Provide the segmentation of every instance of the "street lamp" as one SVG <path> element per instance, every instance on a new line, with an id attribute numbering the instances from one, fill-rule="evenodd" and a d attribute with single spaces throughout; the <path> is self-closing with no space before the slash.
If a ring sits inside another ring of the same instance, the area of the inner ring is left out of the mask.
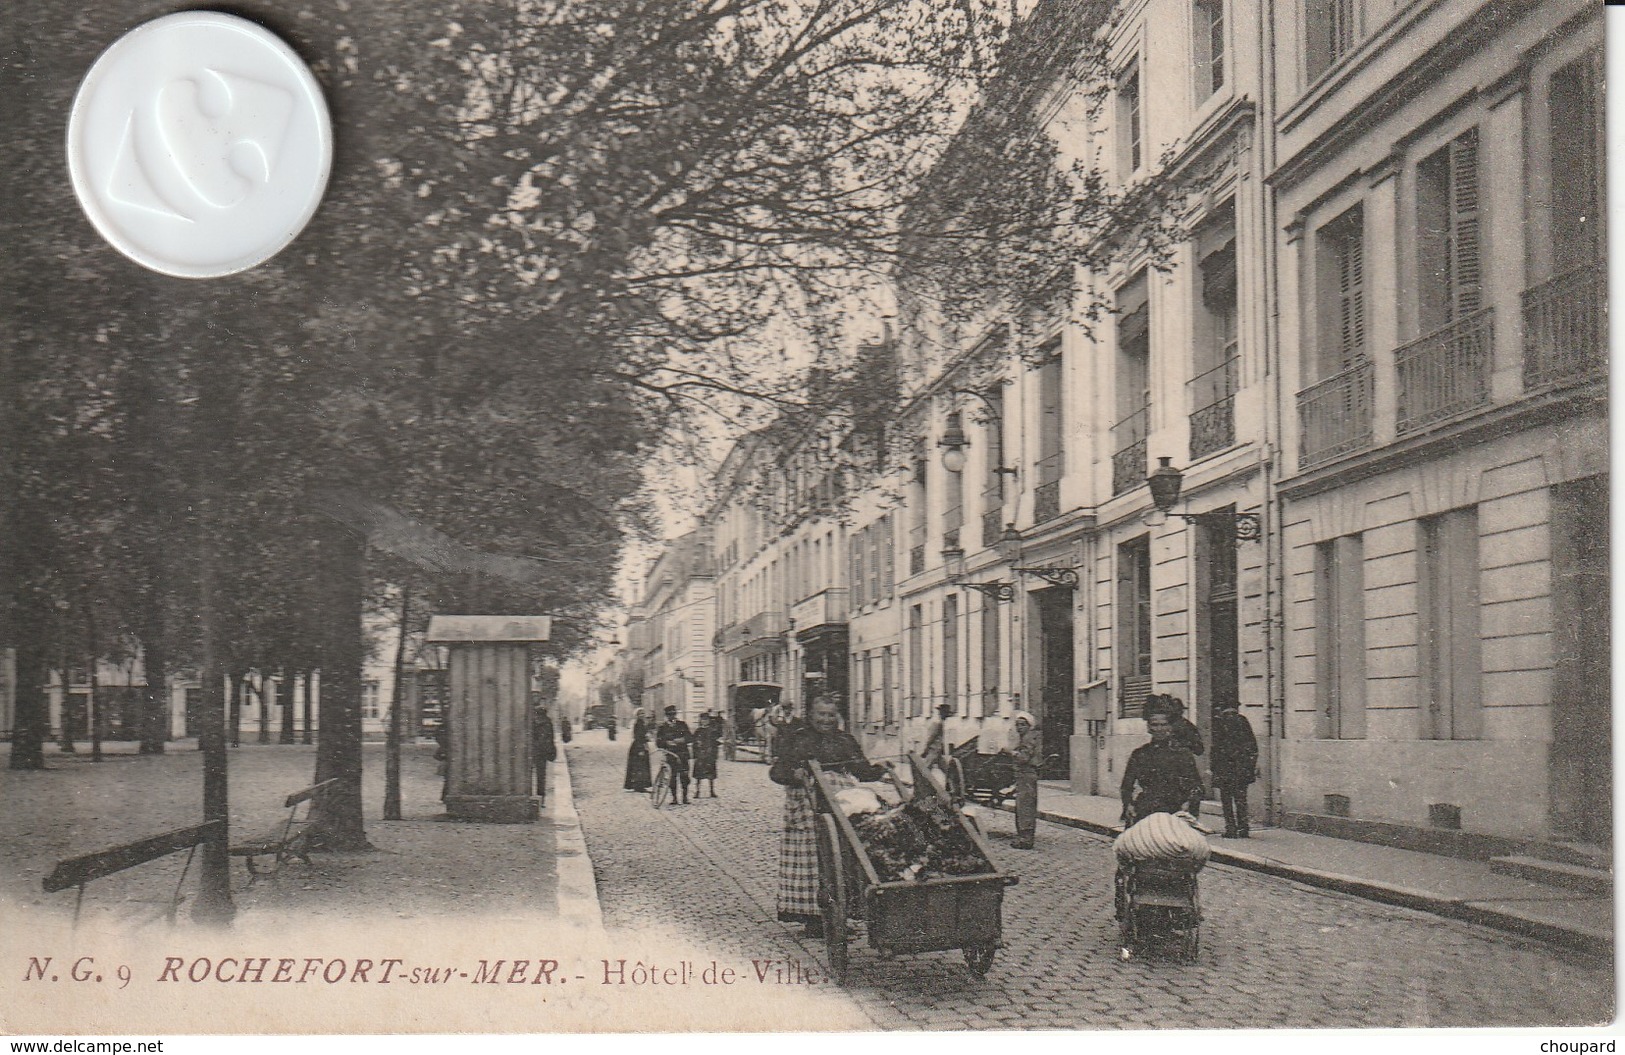
<path id="1" fill-rule="evenodd" d="M 962 426 L 960 411 L 950 412 L 947 427 L 937 446 L 944 448 L 941 461 L 944 469 L 951 473 L 962 473 L 966 464 L 966 450 L 970 445 L 970 441 Z M 993 427 L 1002 432 L 1002 416 L 996 404 L 983 392 L 973 389 L 953 389 L 950 394 L 957 396 L 970 396 L 981 400 Z M 989 471 L 1000 476 L 1016 474 L 1016 468 L 1003 466 L 990 467 Z"/>
<path id="2" fill-rule="evenodd" d="M 1147 481 L 1154 507 L 1154 514 L 1148 514 L 1145 521 L 1152 526 L 1160 526 L 1168 516 L 1176 516 L 1189 521 L 1215 516 L 1216 514 L 1195 514 L 1174 512 L 1173 507 L 1179 501 L 1183 480 L 1183 472 L 1172 466 L 1170 457 L 1159 456 L 1159 466 L 1148 476 Z M 1262 526 L 1259 514 L 1250 512 L 1232 513 L 1236 541 L 1257 541 L 1262 535 Z"/>

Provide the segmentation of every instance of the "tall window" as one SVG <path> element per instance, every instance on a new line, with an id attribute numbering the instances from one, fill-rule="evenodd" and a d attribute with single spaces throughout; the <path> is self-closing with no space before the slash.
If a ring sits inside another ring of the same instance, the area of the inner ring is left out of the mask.
<path id="1" fill-rule="evenodd" d="M 1365 737 L 1365 614 L 1363 540 L 1358 533 L 1318 544 L 1315 548 L 1317 737 L 1324 739 L 1361 739 Z"/>
<path id="2" fill-rule="evenodd" d="M 964 472 L 945 471 L 942 525 L 944 548 L 962 548 L 960 533 L 964 517 L 963 501 L 964 489 Z M 948 418 L 948 429 L 962 430 L 962 416 L 960 411 L 953 411 Z"/>
<path id="3" fill-rule="evenodd" d="M 1314 80 L 1352 50 L 1361 35 L 1361 0 L 1305 0 L 1305 44 L 1306 72 L 1308 80 Z"/>
<path id="4" fill-rule="evenodd" d="M 1225 85 L 1226 69 L 1224 0 L 1195 0 L 1193 8 L 1194 50 L 1197 98 L 1200 103 Z"/>
<path id="5" fill-rule="evenodd" d="M 983 692 L 982 715 L 996 714 L 998 706 L 998 693 L 1001 670 L 999 618 L 1000 605 L 994 598 L 984 597 L 981 602 L 980 617 L 981 641 L 981 663 Z"/>
<path id="6" fill-rule="evenodd" d="M 882 652 L 880 659 L 881 664 L 882 704 L 884 721 L 888 726 L 895 721 L 894 687 L 895 683 L 895 646 L 887 646 Z"/>
<path id="7" fill-rule="evenodd" d="M 1038 457 L 1035 475 L 1034 522 L 1044 522 L 1060 514 L 1059 483 L 1065 469 L 1064 436 L 1064 368 L 1059 337 L 1046 344 L 1042 351 L 1044 357 L 1036 373 L 1039 406 Z"/>
<path id="8" fill-rule="evenodd" d="M 1202 228 L 1197 237 L 1201 307 L 1196 321 L 1189 397 L 1191 417 L 1190 453 L 1193 460 L 1234 444 L 1233 404 L 1238 383 L 1236 250 L 1232 208 L 1227 207 Z"/>
<path id="9" fill-rule="evenodd" d="M 1482 301 L 1480 250 L 1480 212 L 1478 138 L 1476 129 L 1471 129 L 1419 163 L 1417 175 L 1418 330 L 1428 334 L 1478 310 Z"/>
<path id="10" fill-rule="evenodd" d="M 1143 483 L 1146 475 L 1149 414 L 1149 388 L 1150 326 L 1147 279 L 1143 272 L 1117 291 L 1117 314 L 1116 420 L 1112 428 L 1113 472 L 1113 494 L 1123 493 Z"/>
<path id="11" fill-rule="evenodd" d="M 1321 228 L 1317 237 L 1317 276 L 1319 377 L 1331 377 L 1367 359 L 1363 210 L 1357 206 Z"/>
<path id="12" fill-rule="evenodd" d="M 369 719 L 375 719 L 380 717 L 380 682 L 368 680 L 363 683 L 361 694 L 362 716 Z"/>
<path id="13" fill-rule="evenodd" d="M 943 661 L 942 669 L 944 702 L 957 714 L 959 710 L 958 676 L 959 672 L 959 597 L 951 594 L 944 601 L 942 629 Z"/>
<path id="14" fill-rule="evenodd" d="M 1599 260 L 1603 233 L 1601 160 L 1603 153 L 1599 77 L 1594 58 L 1588 55 L 1555 71 L 1549 84 L 1551 193 L 1552 274 L 1558 275 Z"/>
<path id="15" fill-rule="evenodd" d="M 922 714 L 924 700 L 927 694 L 924 682 L 923 647 L 923 609 L 921 605 L 912 605 L 909 612 L 908 630 L 906 646 L 908 650 L 908 694 L 910 715 Z"/>
<path id="16" fill-rule="evenodd" d="M 1476 508 L 1464 508 L 1419 521 L 1419 605 L 1421 613 L 1421 653 L 1426 707 L 1422 716 L 1424 736 L 1435 739 L 1477 739 L 1481 734 L 1481 657 L 1479 585 L 1479 540 Z"/>
<path id="17" fill-rule="evenodd" d="M 1117 630 L 1114 651 L 1114 663 L 1118 669 L 1120 718 L 1142 717 L 1144 699 L 1150 690 L 1152 679 L 1152 605 L 1150 543 L 1149 536 L 1142 536 L 1118 546 L 1118 578 Z"/>
<path id="18" fill-rule="evenodd" d="M 1141 168 L 1143 157 L 1142 93 L 1139 61 L 1135 60 L 1128 65 L 1117 80 L 1117 114 L 1120 163 L 1123 168 L 1123 176 L 1131 175 Z"/>

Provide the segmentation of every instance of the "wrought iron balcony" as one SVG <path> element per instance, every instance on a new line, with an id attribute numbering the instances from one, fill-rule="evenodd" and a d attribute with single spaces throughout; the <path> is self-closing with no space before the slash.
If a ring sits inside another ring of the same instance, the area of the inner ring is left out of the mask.
<path id="1" fill-rule="evenodd" d="M 1235 341 L 1226 346 L 1224 362 L 1188 381 L 1188 391 L 1192 410 L 1190 418 L 1190 458 L 1194 460 L 1229 447 L 1235 444 L 1234 400 L 1238 385 L 1238 361 Z"/>
<path id="2" fill-rule="evenodd" d="M 1493 308 L 1485 308 L 1398 349 L 1395 354 L 1397 374 L 1397 433 L 1404 435 L 1460 415 L 1489 403 L 1490 371 L 1493 353 Z"/>
<path id="3" fill-rule="evenodd" d="M 1524 333 L 1524 388 L 1532 390 L 1603 374 L 1609 358 L 1604 307 L 1606 298 L 1605 271 L 1600 265 L 1587 265 L 1565 273 L 1525 291 L 1522 297 Z"/>
<path id="4" fill-rule="evenodd" d="M 983 491 L 982 498 L 981 531 L 981 546 L 986 547 L 995 546 L 1001 535 L 1003 523 L 1003 496 L 1001 490 L 996 486 Z"/>
<path id="5" fill-rule="evenodd" d="M 1112 494 L 1118 495 L 1144 484 L 1147 476 L 1147 441 L 1149 414 L 1149 405 L 1145 405 L 1111 426 L 1114 453 L 1112 459 Z"/>
<path id="6" fill-rule="evenodd" d="M 1298 403 L 1301 430 L 1300 463 L 1307 468 L 1371 446 L 1373 441 L 1372 416 L 1374 393 L 1374 371 L 1370 361 L 1362 361 L 1299 392 Z"/>

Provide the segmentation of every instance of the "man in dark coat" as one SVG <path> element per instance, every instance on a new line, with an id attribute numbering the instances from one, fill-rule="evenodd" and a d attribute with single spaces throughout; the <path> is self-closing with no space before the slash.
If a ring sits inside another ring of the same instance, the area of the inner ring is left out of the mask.
<path id="1" fill-rule="evenodd" d="M 1120 789 L 1125 823 L 1131 824 L 1153 813 L 1186 810 L 1194 814 L 1199 807 L 1202 791 L 1201 778 L 1191 751 L 1173 741 L 1173 727 L 1167 714 L 1159 712 L 1148 716 L 1147 724 L 1152 740 L 1130 754 Z"/>
<path id="2" fill-rule="evenodd" d="M 1213 782 L 1219 793 L 1225 816 L 1225 838 L 1248 838 L 1250 834 L 1246 788 L 1257 778 L 1258 747 L 1254 733 L 1247 719 L 1240 714 L 1234 702 L 1227 701 L 1219 704 L 1212 721 L 1213 752 L 1211 758 Z"/>
<path id="3" fill-rule="evenodd" d="M 557 745 L 552 721 L 548 709 L 539 703 L 533 710 L 531 718 L 531 749 L 537 798 L 545 805 L 547 782 L 547 764 L 557 759 Z"/>
<path id="4" fill-rule="evenodd" d="M 677 706 L 666 706 L 664 710 L 665 720 L 656 729 L 656 748 L 670 752 L 674 759 L 670 788 L 672 804 L 678 804 L 680 791 L 682 804 L 689 804 L 691 746 L 694 738 L 690 727 L 677 716 Z"/>

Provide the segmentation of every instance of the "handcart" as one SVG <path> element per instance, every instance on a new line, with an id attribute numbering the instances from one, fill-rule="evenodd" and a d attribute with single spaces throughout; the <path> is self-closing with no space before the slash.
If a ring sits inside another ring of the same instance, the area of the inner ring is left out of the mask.
<path id="1" fill-rule="evenodd" d="M 819 763 L 812 761 L 807 783 L 817 810 L 815 822 L 819 863 L 819 892 L 830 971 L 836 984 L 844 984 L 847 972 L 850 921 L 864 923 L 870 945 L 883 957 L 960 949 L 969 970 L 978 977 L 985 976 L 1002 941 L 1002 903 L 1005 887 L 1016 884 L 1019 878 L 999 872 L 980 833 L 960 814 L 944 791 L 926 777 L 920 758 L 911 754 L 915 795 L 930 794 L 956 820 L 959 829 L 987 862 L 988 871 L 972 875 L 942 875 L 915 880 L 883 881 L 851 821 L 836 805 L 836 789 Z"/>
<path id="2" fill-rule="evenodd" d="M 1174 943 L 1185 960 L 1195 961 L 1200 943 L 1201 910 L 1197 876 L 1204 862 L 1185 860 L 1118 861 L 1117 898 L 1121 947 L 1125 960 L 1152 945 Z"/>
<path id="3" fill-rule="evenodd" d="M 951 797 L 959 802 L 976 801 L 997 809 L 1014 795 L 1015 773 L 1015 760 L 1010 754 L 983 754 L 978 752 L 978 740 L 972 739 L 951 748 L 943 763 Z"/>

